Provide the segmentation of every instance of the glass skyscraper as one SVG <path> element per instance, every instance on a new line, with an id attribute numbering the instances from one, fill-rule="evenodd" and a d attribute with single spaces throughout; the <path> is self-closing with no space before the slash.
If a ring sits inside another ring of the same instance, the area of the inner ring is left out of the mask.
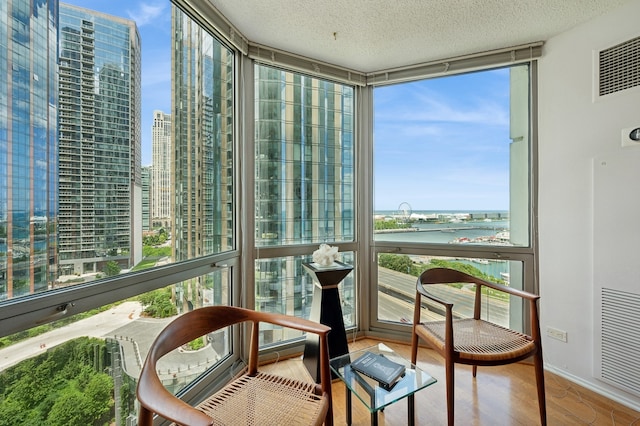
<path id="1" fill-rule="evenodd" d="M 141 129 L 140 39 L 136 22 L 65 4 L 60 4 L 60 70 L 59 96 L 60 100 L 60 202 L 59 251 L 61 275 L 100 272 L 108 261 L 115 261 L 123 268 L 131 267 L 141 259 L 141 153 Z"/>
<path id="2" fill-rule="evenodd" d="M 143 232 L 151 230 L 151 215 L 150 213 L 151 207 L 152 179 L 151 180 L 152 173 L 151 175 L 152 166 L 143 166 L 141 169 L 142 193 L 142 220 L 142 228 Z"/>
<path id="3" fill-rule="evenodd" d="M 172 246 L 174 262 L 232 250 L 234 246 L 234 184 L 233 115 L 234 79 L 233 53 L 176 7 L 172 7 L 173 64 L 172 89 L 173 153 L 172 170 L 174 182 L 174 200 L 172 232 Z M 178 305 L 187 308 L 200 305 L 204 296 L 212 291 L 209 303 L 217 304 L 226 303 L 226 298 L 219 292 L 226 287 L 223 283 L 205 282 L 211 278 L 207 275 L 176 287 Z"/>
<path id="4" fill-rule="evenodd" d="M 353 105 L 354 91 L 352 87 L 264 65 L 255 65 L 255 156 L 256 160 L 255 205 L 255 246 L 258 253 L 264 248 L 325 243 L 350 242 L 355 240 L 355 221 L 353 213 L 355 206 L 354 182 Z M 311 261 L 310 256 L 263 257 L 259 255 L 256 265 L 255 309 L 305 317 L 309 315 L 313 290 L 312 280 L 302 267 L 302 262 Z M 342 297 L 347 303 L 343 312 L 346 324 L 352 324 L 351 307 L 354 301 L 353 279 L 349 276 L 342 286 Z M 343 252 L 342 260 L 353 264 L 354 252 Z M 280 339 L 275 332 L 272 339 Z"/>
<path id="5" fill-rule="evenodd" d="M 56 48 L 58 24 L 57 0 L 3 0 L 0 4 L 0 75 L 5 76 L 0 81 L 0 300 L 45 290 L 57 278 L 57 124 L 57 99 Z"/>

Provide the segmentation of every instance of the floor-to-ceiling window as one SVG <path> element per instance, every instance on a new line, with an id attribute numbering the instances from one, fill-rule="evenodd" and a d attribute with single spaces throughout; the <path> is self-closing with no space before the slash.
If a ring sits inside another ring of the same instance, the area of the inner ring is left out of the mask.
<path id="1" fill-rule="evenodd" d="M 113 1 L 102 4 L 80 0 L 58 5 L 57 1 L 12 0 L 0 6 L 0 71 L 9 76 L 0 83 L 1 112 L 0 129 L 0 302 L 0 419 L 2 424 L 133 424 L 135 420 L 135 385 L 148 348 L 158 331 L 179 314 L 203 306 L 237 304 L 240 278 L 237 216 L 236 141 L 236 52 L 168 0 L 148 10 L 143 3 Z M 239 359 L 239 341 L 229 328 L 192 342 L 164 358 L 157 373 L 172 392 L 195 393 Z M 141 167 L 151 161 L 151 129 L 157 110 L 174 119 L 159 143 L 169 144 L 162 166 L 170 177 L 172 224 L 164 220 L 143 230 L 143 197 L 153 206 L 153 182 L 142 188 Z"/>
<path id="2" fill-rule="evenodd" d="M 416 278 L 425 269 L 440 266 L 450 267 L 515 287 L 533 289 L 532 192 L 530 64 L 513 66 L 376 87 L 374 91 L 374 204 L 373 241 L 378 285 L 375 297 L 377 309 L 373 322 L 389 324 L 411 322 Z M 523 327 L 521 306 L 510 306 L 510 300 L 497 296 L 488 298 L 484 314 L 505 325 Z M 444 289 L 459 301 L 460 313 L 468 312 L 466 305 L 471 299 L 468 289 L 458 286 Z"/>
<path id="3" fill-rule="evenodd" d="M 323 243 L 340 247 L 355 241 L 354 156 L 354 87 L 264 65 L 256 65 L 254 69 L 255 77 L 255 230 L 254 238 L 257 257 L 255 263 L 255 309 L 265 311 L 308 317 L 312 304 L 313 282 L 301 263 L 311 260 L 311 253 Z M 356 320 L 353 309 L 355 298 L 353 273 L 341 285 L 345 323 L 347 327 L 354 325 Z M 355 262 L 355 253 L 350 249 L 340 249 L 340 260 L 351 264 Z M 279 342 L 296 336 L 282 336 L 274 331 L 264 343 Z M 288 253 L 282 250 L 289 246 Z"/>

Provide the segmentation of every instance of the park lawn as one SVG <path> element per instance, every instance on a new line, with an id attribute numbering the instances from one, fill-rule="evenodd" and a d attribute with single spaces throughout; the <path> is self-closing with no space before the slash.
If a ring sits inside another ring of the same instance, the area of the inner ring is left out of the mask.
<path id="1" fill-rule="evenodd" d="M 133 267 L 131 271 L 137 271 L 146 269 L 151 268 L 156 264 L 158 259 L 154 257 L 155 258 L 146 258 Z"/>

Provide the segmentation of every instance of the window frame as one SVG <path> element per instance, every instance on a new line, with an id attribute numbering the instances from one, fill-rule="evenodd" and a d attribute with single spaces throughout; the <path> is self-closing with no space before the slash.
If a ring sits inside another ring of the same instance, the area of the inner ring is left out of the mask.
<path id="1" fill-rule="evenodd" d="M 538 192 L 537 175 L 537 133 L 537 60 L 531 58 L 515 63 L 504 64 L 500 62 L 493 64 L 489 56 L 489 63 L 479 69 L 466 69 L 462 67 L 456 72 L 447 73 L 447 75 L 454 75 L 472 71 L 488 70 L 508 66 L 517 66 L 526 63 L 529 67 L 529 161 L 529 192 L 528 196 L 529 222 L 529 245 L 522 246 L 458 245 L 454 248 L 444 244 L 379 241 L 374 240 L 373 226 L 374 208 L 374 162 L 375 148 L 372 143 L 362 143 L 362 158 L 366 158 L 367 166 L 362 171 L 368 196 L 360 201 L 369 209 L 363 216 L 371 221 L 362 232 L 368 232 L 368 255 L 369 263 L 364 268 L 364 282 L 375 283 L 367 286 L 362 285 L 360 289 L 361 300 L 367 301 L 370 308 L 368 314 L 360 312 L 360 323 L 367 326 L 363 329 L 370 336 L 405 339 L 409 331 L 406 324 L 378 320 L 378 255 L 383 253 L 396 254 L 415 254 L 422 255 L 496 259 L 521 261 L 523 265 L 523 289 L 535 293 L 539 292 L 538 274 L 537 196 Z M 362 128 L 366 140 L 373 141 L 373 89 L 389 83 L 379 84 L 374 83 L 366 87 L 369 92 L 366 97 L 366 102 L 370 103 L 370 115 L 366 118 L 372 122 Z M 436 77 L 441 77 L 441 73 L 429 73 L 424 71 L 412 73 L 410 79 L 405 73 L 400 81 L 421 80 Z M 525 307 L 517 321 L 523 325 L 524 329 L 528 329 L 528 311 Z"/>
<path id="2" fill-rule="evenodd" d="M 125 300 L 153 290 L 159 289 L 226 268 L 230 268 L 230 304 L 234 306 L 244 306 L 241 298 L 243 282 L 242 253 L 243 241 L 241 209 L 242 191 L 241 178 L 241 128 L 239 124 L 241 115 L 240 96 L 242 58 L 244 55 L 209 25 L 205 25 L 202 16 L 193 14 L 193 9 L 184 5 L 182 1 L 166 0 L 173 7 L 178 7 L 194 21 L 225 47 L 233 51 L 233 125 L 233 196 L 235 203 L 233 215 L 234 221 L 234 247 L 226 251 L 139 271 L 102 279 L 83 284 L 78 284 L 13 298 L 0 301 L 0 338 L 107 305 Z M 234 327 L 232 331 L 230 353 L 214 368 L 204 374 L 177 393 L 186 400 L 196 400 L 203 392 L 215 389 L 227 380 L 226 372 L 242 359 L 244 351 L 244 339 L 241 327 Z"/>

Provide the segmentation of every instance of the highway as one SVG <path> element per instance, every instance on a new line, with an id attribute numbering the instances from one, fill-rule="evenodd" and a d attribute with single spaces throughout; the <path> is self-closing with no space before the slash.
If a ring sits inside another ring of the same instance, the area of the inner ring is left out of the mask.
<path id="1" fill-rule="evenodd" d="M 417 278 L 403 273 L 380 267 L 378 271 L 379 291 L 379 311 L 378 315 L 380 319 L 401 322 L 412 322 L 415 297 L 415 289 Z M 454 303 L 453 314 L 462 317 L 471 317 L 473 314 L 474 290 L 465 288 L 459 289 L 443 285 L 434 285 L 429 287 L 429 291 L 435 296 L 450 302 Z M 492 320 L 502 324 L 508 324 L 509 310 L 509 303 L 491 298 L 484 298 L 483 313 L 490 312 Z M 431 305 L 437 312 L 428 312 L 423 308 L 422 320 L 442 319 L 437 305 Z"/>

